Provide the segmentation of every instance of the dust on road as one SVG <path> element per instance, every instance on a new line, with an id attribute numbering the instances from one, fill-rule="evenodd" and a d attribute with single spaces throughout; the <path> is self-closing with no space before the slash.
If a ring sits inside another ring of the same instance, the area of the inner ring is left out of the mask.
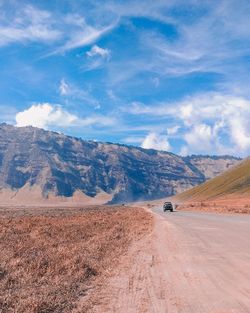
<path id="1" fill-rule="evenodd" d="M 250 313 L 250 216 L 244 215 L 222 215 L 207 213 L 178 212 L 172 213 L 162 213 L 162 209 L 158 208 L 153 211 L 155 219 L 155 226 L 152 234 L 138 243 L 124 259 L 123 263 L 117 270 L 117 275 L 110 280 L 101 294 L 102 304 L 96 307 L 94 312 L 141 313 L 145 312 L 160 313 L 246 313 Z"/>

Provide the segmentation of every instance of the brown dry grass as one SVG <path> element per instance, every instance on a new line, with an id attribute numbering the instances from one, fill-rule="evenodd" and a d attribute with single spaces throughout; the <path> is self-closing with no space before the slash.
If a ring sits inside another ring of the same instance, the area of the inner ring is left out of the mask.
<path id="1" fill-rule="evenodd" d="M 40 313 L 59 312 L 70 312 L 74 311 L 88 312 L 93 304 L 89 295 L 98 293 L 94 286 L 101 286 L 103 281 L 111 273 L 113 268 L 118 265 L 121 254 L 125 253 L 132 241 L 140 238 L 152 229 L 152 218 L 150 214 L 139 208 L 104 207 L 100 209 L 96 208 L 86 209 L 65 210 L 9 211 L 0 212 L 0 249 L 0 313 L 20 312 L 35 312 Z"/>

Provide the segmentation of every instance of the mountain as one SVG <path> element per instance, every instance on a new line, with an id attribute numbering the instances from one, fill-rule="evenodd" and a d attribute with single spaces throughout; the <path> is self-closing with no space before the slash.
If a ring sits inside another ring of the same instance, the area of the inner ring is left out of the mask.
<path id="1" fill-rule="evenodd" d="M 32 127 L 22 127 L 18 128 L 7 124 L 0 124 L 0 204 L 6 203 L 9 201 L 21 203 L 40 201 L 46 199 L 55 201 L 60 198 L 65 201 L 75 198 L 79 203 L 90 202 L 94 199 L 100 202 L 110 201 L 115 202 L 130 201 L 142 199 L 155 199 L 172 195 L 202 183 L 207 179 L 211 178 L 238 163 L 240 159 L 229 156 L 212 157 L 208 156 L 196 156 L 182 157 L 171 153 L 117 144 L 88 141 L 45 130 Z"/>
<path id="2" fill-rule="evenodd" d="M 180 201 L 187 201 L 191 202 L 200 201 L 208 201 L 216 199 L 223 199 L 230 198 L 245 197 L 250 196 L 250 158 L 247 158 L 236 166 L 232 168 L 218 176 L 200 185 L 178 195 L 175 197 Z"/>

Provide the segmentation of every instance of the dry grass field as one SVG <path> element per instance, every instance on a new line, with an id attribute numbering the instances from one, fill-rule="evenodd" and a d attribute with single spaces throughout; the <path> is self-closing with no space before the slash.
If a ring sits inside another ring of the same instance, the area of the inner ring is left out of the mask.
<path id="1" fill-rule="evenodd" d="M 112 269 L 118 265 L 122 255 L 126 252 L 132 242 L 141 238 L 152 229 L 152 215 L 139 208 L 117 207 L 92 207 L 81 209 L 4 209 L 0 210 L 0 313 L 23 312 L 35 312 L 39 313 L 60 312 L 89 312 L 98 294 L 98 290 L 106 278 L 112 274 Z"/>

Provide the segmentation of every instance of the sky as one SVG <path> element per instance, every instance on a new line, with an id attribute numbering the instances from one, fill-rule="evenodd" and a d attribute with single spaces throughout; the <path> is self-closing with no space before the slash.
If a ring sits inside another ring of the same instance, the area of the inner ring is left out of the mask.
<path id="1" fill-rule="evenodd" d="M 19 126 L 33 126 L 60 132 L 85 139 L 126 144 L 167 151 L 183 155 L 198 154 L 248 156 L 250 152 L 250 0 L 154 0 L 115 1 L 79 0 L 56 0 L 30 1 L 0 0 L 0 121 Z"/>

